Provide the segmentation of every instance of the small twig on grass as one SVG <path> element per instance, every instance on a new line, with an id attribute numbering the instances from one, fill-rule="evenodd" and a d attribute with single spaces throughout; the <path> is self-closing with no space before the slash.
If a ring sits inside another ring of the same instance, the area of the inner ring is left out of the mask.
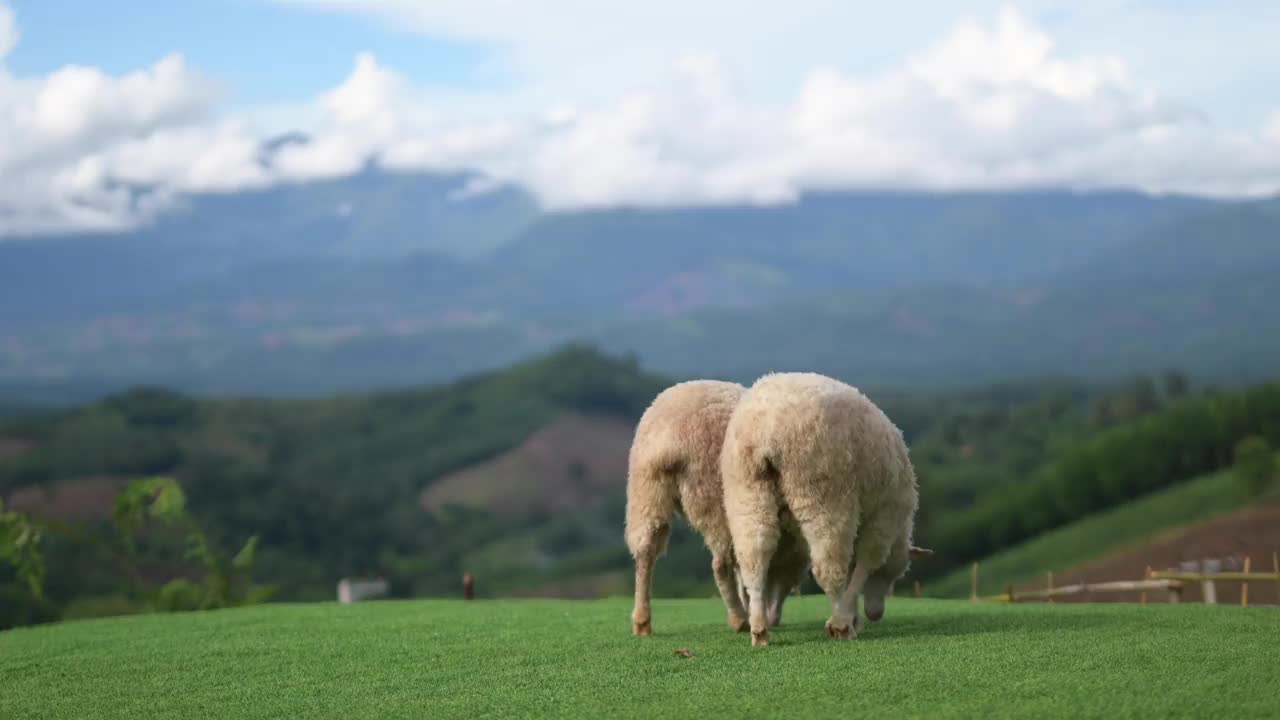
<path id="1" fill-rule="evenodd" d="M 693 657 L 692 652 L 686 648 L 680 648 L 675 650 L 675 655 L 677 656 L 689 658 Z"/>

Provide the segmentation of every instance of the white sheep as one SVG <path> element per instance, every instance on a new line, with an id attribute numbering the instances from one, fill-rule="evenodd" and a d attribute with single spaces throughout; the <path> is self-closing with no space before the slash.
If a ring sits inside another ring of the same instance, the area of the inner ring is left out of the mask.
<path id="1" fill-rule="evenodd" d="M 731 414 L 746 388 L 736 383 L 713 380 L 692 380 L 673 385 L 659 394 L 643 414 L 637 426 L 629 456 L 625 537 L 635 563 L 635 603 L 632 615 L 633 635 L 651 635 L 651 610 L 652 572 L 657 558 L 665 552 L 672 514 L 678 511 L 703 538 L 712 555 L 712 572 L 728 613 L 729 626 L 740 632 L 748 628 L 746 608 L 740 597 L 732 541 L 725 515 L 719 464 L 725 429 Z M 778 624 L 786 594 L 800 582 L 809 565 L 799 546 L 789 553 L 785 547 L 776 554 L 763 587 L 768 589 L 766 616 L 771 625 Z"/>
<path id="2" fill-rule="evenodd" d="M 726 430 L 721 460 L 724 499 L 735 556 L 747 592 L 753 645 L 768 645 L 768 569 L 780 544 L 800 542 L 811 561 L 813 573 L 833 607 L 825 628 L 829 637 L 850 639 L 862 628 L 857 615 L 857 596 L 865 590 L 866 614 L 873 622 L 882 618 L 885 598 L 896 579 L 906 573 L 911 555 L 928 553 L 910 545 L 918 499 L 916 478 L 902 433 L 879 408 L 854 387 L 815 373 L 771 373 L 759 378 L 739 401 Z"/>

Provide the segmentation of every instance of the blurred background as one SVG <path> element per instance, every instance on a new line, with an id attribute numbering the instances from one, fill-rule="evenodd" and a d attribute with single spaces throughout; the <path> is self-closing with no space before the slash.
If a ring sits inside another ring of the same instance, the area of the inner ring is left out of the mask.
<path id="1" fill-rule="evenodd" d="M 1059 578 L 1118 580 L 1193 561 L 1270 563 L 1280 541 L 1276 448 L 1280 446 L 1280 138 L 1278 3 L 1130 0 L 904 3 L 792 1 L 748 9 L 729 1 L 620 3 L 370 0 L 0 1 L 0 628 L 51 620 L 273 601 L 335 600 L 340 579 L 373 580 L 389 596 L 460 596 L 468 572 L 477 596 L 597 597 L 631 593 L 632 566 L 622 539 L 626 457 L 636 420 L 660 389 L 688 377 L 750 381 L 768 370 L 822 371 L 865 390 L 906 433 L 923 490 L 916 541 L 936 550 L 904 579 L 926 595 L 967 597 L 972 561 L 983 562 L 983 593 Z M 713 596 L 709 553 L 681 524 L 656 572 L 659 596 Z"/>

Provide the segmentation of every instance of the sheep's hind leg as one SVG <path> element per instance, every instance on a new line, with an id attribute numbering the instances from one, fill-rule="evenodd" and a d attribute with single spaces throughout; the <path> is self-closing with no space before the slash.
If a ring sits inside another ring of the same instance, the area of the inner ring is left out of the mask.
<path id="1" fill-rule="evenodd" d="M 768 615 L 770 627 L 775 627 L 781 624 L 782 611 L 788 595 L 802 580 L 808 566 L 799 537 L 784 530 L 780 538 L 778 548 L 773 557 L 768 576 L 768 590 L 769 602 Z"/>
<path id="2" fill-rule="evenodd" d="M 872 622 L 879 622 L 884 616 L 886 597 L 892 594 L 894 582 L 904 574 L 909 564 L 909 546 L 906 541 L 900 540 L 894 544 L 883 565 L 870 574 L 862 591 L 865 617 Z"/>
<path id="3" fill-rule="evenodd" d="M 660 523 L 650 528 L 646 535 L 632 550 L 635 562 L 635 600 L 632 616 L 633 636 L 650 636 L 652 631 L 651 613 L 652 573 L 657 559 L 665 548 L 670 528 L 668 523 Z"/>
<path id="4" fill-rule="evenodd" d="M 657 560 L 665 551 L 670 531 L 670 519 L 675 509 L 675 495 L 674 484 L 667 475 L 650 466 L 641 466 L 632 470 L 628 479 L 625 537 L 630 552 L 635 562 L 635 601 L 632 616 L 633 635 L 646 636 L 651 635 L 651 607 L 652 573 Z"/>
<path id="5" fill-rule="evenodd" d="M 740 486 L 726 486 L 726 504 L 738 567 L 749 601 L 749 622 L 753 646 L 766 646 L 769 640 L 766 587 L 768 571 L 777 545 L 780 532 L 777 516 L 777 501 L 773 494 L 772 484 L 754 478 Z"/>
<path id="6" fill-rule="evenodd" d="M 718 550 L 713 552 L 712 566 L 714 578 L 727 610 L 727 616 L 728 626 L 738 632 L 743 632 L 749 629 L 749 621 L 746 608 L 739 591 L 739 584 L 733 561 L 733 555 L 731 550 Z"/>
<path id="7" fill-rule="evenodd" d="M 848 584 L 838 602 L 839 619 L 843 619 L 854 638 L 863 629 L 864 624 L 858 612 L 858 597 L 863 591 L 872 575 L 882 568 L 889 554 L 888 548 L 878 541 L 878 536 L 873 533 L 863 533 L 864 541 L 856 550 L 855 563 Z M 883 613 L 883 598 L 881 598 L 879 614 Z M 832 619 L 837 619 L 834 613 Z"/>
<path id="8" fill-rule="evenodd" d="M 782 578 L 771 575 L 767 585 L 766 593 L 768 599 L 767 616 L 769 627 L 776 627 L 780 625 L 783 605 L 785 600 L 787 589 Z"/>
<path id="9" fill-rule="evenodd" d="M 749 600 L 749 623 L 753 646 L 764 646 L 769 644 L 769 622 L 768 609 L 769 599 L 766 593 L 767 571 L 776 541 L 777 529 L 762 524 L 759 531 L 752 539 L 739 549 L 739 559 L 741 564 L 743 579 Z"/>
<path id="10" fill-rule="evenodd" d="M 864 564 L 855 564 L 844 591 L 834 603 L 832 617 L 827 622 L 826 629 L 829 637 L 844 639 L 855 639 L 865 626 L 858 612 L 858 596 L 867 579 L 868 573 Z"/>
<path id="11" fill-rule="evenodd" d="M 827 636 L 836 639 L 852 639 L 856 633 L 852 620 L 852 615 L 845 602 L 845 592 L 849 582 L 853 551 L 853 540 L 858 530 L 855 511 L 848 519 L 834 517 L 821 509 L 816 517 L 800 519 L 800 527 L 809 546 L 814 577 L 827 596 L 832 608 L 832 613 L 825 626 Z"/>

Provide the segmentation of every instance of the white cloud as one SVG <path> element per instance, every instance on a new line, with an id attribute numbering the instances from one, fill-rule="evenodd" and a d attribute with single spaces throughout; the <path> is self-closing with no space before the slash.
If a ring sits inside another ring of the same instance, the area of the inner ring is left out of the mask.
<path id="1" fill-rule="evenodd" d="M 1134 84 L 1124 62 L 1114 56 L 1068 58 L 1056 54 L 1053 40 L 1012 9 L 1005 9 L 990 24 L 967 20 L 894 70 L 862 78 L 826 67 L 810 71 L 795 95 L 781 103 L 751 102 L 738 90 L 728 70 L 712 56 L 696 55 L 679 64 L 663 83 L 596 108 L 552 112 L 556 121 L 523 138 L 510 165 L 496 170 L 530 185 L 550 207 L 579 207 L 620 203 L 645 204 L 786 201 L 805 188 L 891 185 L 921 188 L 995 188 L 1050 184 L 1080 187 L 1133 186 L 1153 191 L 1253 194 L 1280 192 L 1280 146 L 1266 133 L 1223 132 L 1206 123 L 1200 114 Z"/>
<path id="2" fill-rule="evenodd" d="M 390 70 L 379 65 L 372 53 L 364 52 L 357 55 L 354 69 L 348 79 L 336 88 L 322 96 L 321 104 L 340 125 L 357 127 L 386 137 L 394 132 L 398 124 L 393 105 L 403 83 L 402 79 Z"/>
<path id="3" fill-rule="evenodd" d="M 101 153 L 90 156 L 111 169 L 111 177 L 122 182 L 147 186 L 162 186 L 189 192 L 213 192 L 265 185 L 273 179 L 257 161 L 261 145 L 240 123 L 229 122 L 204 125 L 166 128 L 150 133 L 143 137 L 120 143 Z"/>
<path id="4" fill-rule="evenodd" d="M 229 152 L 228 136 L 216 130 L 215 112 L 219 86 L 188 66 L 181 54 L 167 55 L 148 68 L 113 77 L 94 67 L 67 66 L 41 77 L 15 77 L 3 62 L 20 37 L 12 9 L 0 1 L 0 139 L 0 235 L 80 229 L 110 230 L 125 227 L 158 208 L 175 192 L 242 185 L 247 179 L 239 163 L 218 155 Z"/>
<path id="5" fill-rule="evenodd" d="M 158 143 L 171 133 L 207 133 L 205 125 L 212 117 L 213 86 L 187 66 L 181 56 L 172 55 L 143 70 L 114 78 L 95 68 L 69 66 L 42 78 L 13 78 L 0 64 L 0 137 L 6 138 L 0 149 L 0 234 L 49 231 L 64 228 L 110 229 L 125 226 L 147 200 L 114 182 L 130 179 L 132 165 L 109 162 L 138 144 Z M 184 145 L 184 157 L 168 156 L 167 161 L 187 175 L 201 172 L 190 166 L 209 150 L 202 142 Z M 206 183 L 184 184 L 179 181 L 173 189 L 202 189 Z M 182 178 L 167 176 L 148 178 L 163 185 Z"/>
<path id="6" fill-rule="evenodd" d="M 814 67 L 822 66 L 857 75 L 884 73 L 898 65 L 906 52 L 953 29 L 963 16 L 993 19 L 1009 0 L 974 0 L 883 3 L 876 0 L 763 0 L 746 4 L 730 0 L 649 0 L 639 3 L 556 0 L 516 3 L 505 0 L 274 0 L 283 5 L 376 18 L 397 32 L 410 31 L 478 43 L 495 51 L 530 95 L 545 103 L 562 99 L 592 105 L 651 77 L 652 72 L 691 52 L 713 51 L 750 82 L 750 93 L 778 102 Z M 1222 108 L 1235 119 L 1249 115 L 1253 123 L 1269 112 L 1237 91 L 1241 84 L 1280 74 L 1280 58 L 1273 37 L 1280 22 L 1280 4 L 1270 0 L 1233 0 L 1229 2 L 1170 2 L 1166 0 L 1018 0 L 1019 11 L 1051 32 L 1064 54 L 1083 55 L 1105 50 L 1122 52 L 1136 78 L 1195 103 L 1220 100 L 1223 85 L 1233 85 L 1234 108 Z"/>
<path id="7" fill-rule="evenodd" d="M 103 142 L 110 135 L 125 135 L 150 127 L 178 124 L 199 119 L 207 114 L 211 98 L 213 86 L 190 69 L 180 55 L 169 55 L 146 70 L 112 78 L 95 67 L 67 66 L 46 77 L 36 89 L 28 112 L 18 117 L 19 129 L 28 131 L 51 146 L 64 146 L 84 142 Z"/>
<path id="8" fill-rule="evenodd" d="M 922 48 L 875 71 L 859 72 L 815 60 L 833 46 L 820 38 L 811 48 L 794 15 L 770 9 L 737 36 L 730 5 L 696 4 L 675 23 L 658 13 L 573 5 L 582 22 L 568 50 L 517 38 L 547 34 L 568 10 L 520 5 L 488 17 L 476 4 L 375 2 L 390 17 L 456 36 L 509 43 L 521 67 L 559 79 L 483 96 L 418 87 L 367 51 L 356 56 L 349 76 L 305 106 L 243 114 L 217 111 L 218 87 L 174 54 L 144 70 L 116 77 L 92 68 L 66 68 L 42 77 L 16 78 L 0 64 L 0 137 L 18 139 L 0 148 L 0 235 L 74 228 L 117 228 L 142 220 L 185 192 L 214 192 L 348 174 L 374 162 L 393 169 L 479 169 L 491 176 L 459 191 L 458 198 L 488 190 L 497 180 L 525 183 L 550 207 L 788 201 L 805 189 L 886 186 L 922 188 L 996 188 L 1028 185 L 1129 186 L 1150 190 L 1245 195 L 1280 192 L 1280 111 L 1251 129 L 1219 128 L 1197 109 L 1156 91 L 1119 55 L 1070 53 L 1025 15 L 1007 7 L 955 22 Z M 810 61 L 783 92 L 762 92 L 739 44 L 759 40 L 763 49 L 789 48 Z M 658 45 L 673 52 L 700 39 L 717 50 L 682 53 L 659 65 L 643 52 L 615 66 L 609 41 L 625 31 L 641 37 L 674 24 Z M 301 128 L 311 140 L 277 147 L 266 166 L 259 161 L 264 136 Z M 627 79 L 586 83 L 596 93 L 573 92 L 567 79 L 604 78 L 616 68 Z M 610 59 L 564 70 L 566 55 L 590 50 Z M 0 45 L 18 32 L 0 4 Z M 845 5 L 797 0 L 807 10 L 824 9 L 841 18 Z M 875 29 L 855 28 L 857 37 L 872 37 Z"/>

